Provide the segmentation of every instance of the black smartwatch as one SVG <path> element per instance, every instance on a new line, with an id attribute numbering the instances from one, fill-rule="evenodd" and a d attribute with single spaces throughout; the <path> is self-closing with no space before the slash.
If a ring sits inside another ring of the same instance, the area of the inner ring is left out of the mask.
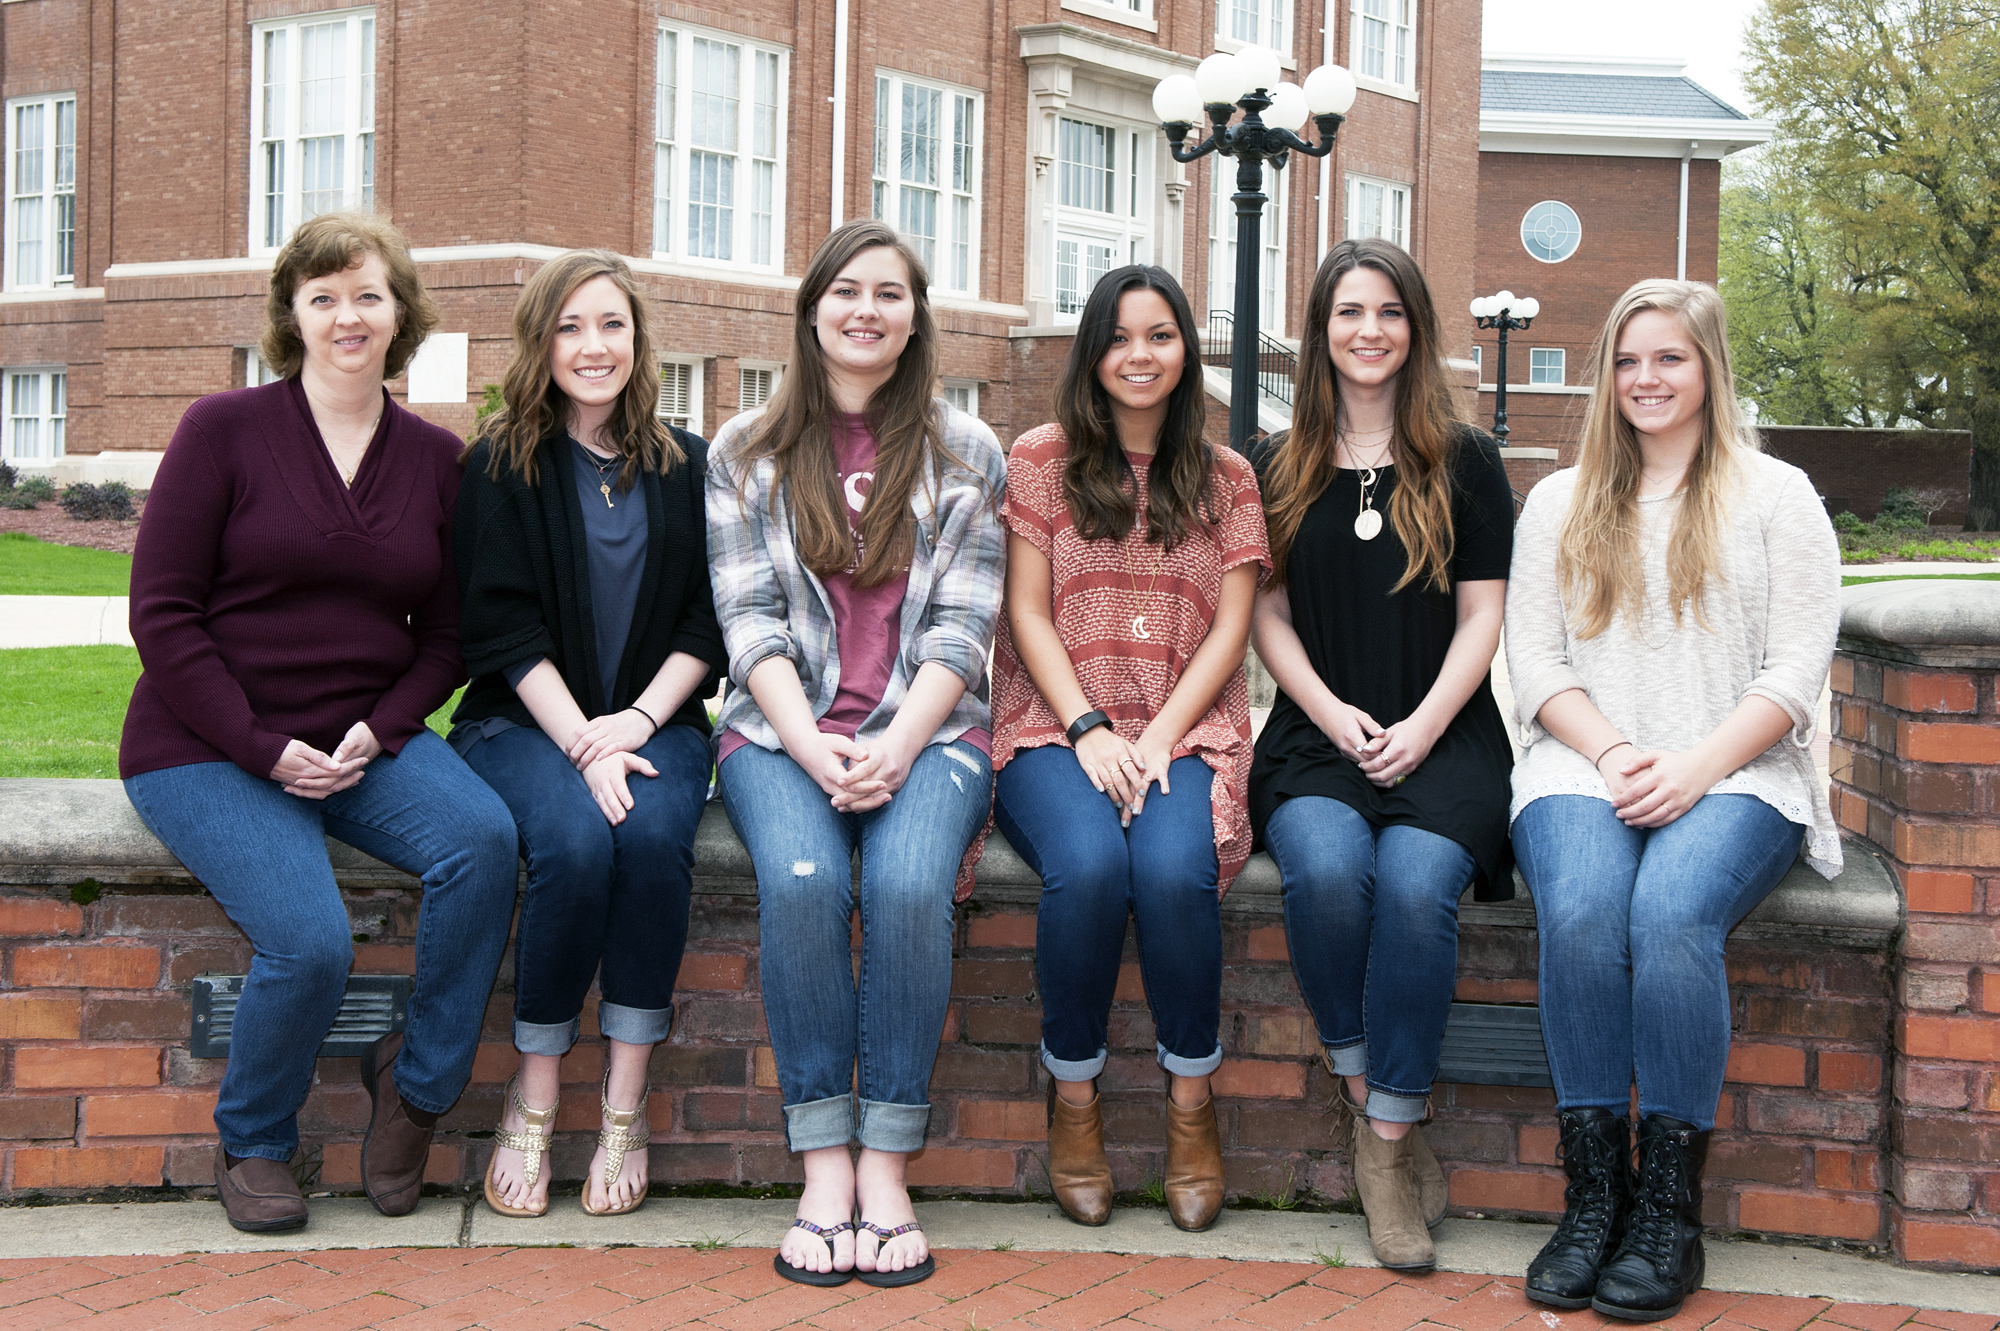
<path id="1" fill-rule="evenodd" d="M 1083 735 L 1100 726 L 1107 727 L 1111 726 L 1110 718 L 1101 710 L 1090 710 L 1079 717 L 1067 727 L 1066 737 L 1073 748 Z"/>

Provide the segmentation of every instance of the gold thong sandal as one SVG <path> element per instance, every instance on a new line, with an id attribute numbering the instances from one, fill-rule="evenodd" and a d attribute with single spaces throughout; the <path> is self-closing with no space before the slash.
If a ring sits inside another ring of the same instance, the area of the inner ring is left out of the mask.
<path id="1" fill-rule="evenodd" d="M 527 1126 L 521 1131 L 506 1130 L 503 1125 L 493 1133 L 494 1147 L 516 1150 L 522 1154 L 524 1179 L 531 1194 L 540 1178 L 543 1161 L 551 1149 L 559 1104 L 540 1110 L 530 1108 L 520 1096 L 517 1076 L 509 1079 L 505 1094 L 506 1099 L 521 1116 Z M 539 1207 L 519 1208 L 505 1204 L 496 1188 L 494 1171 L 497 1156 L 489 1164 L 484 1183 L 484 1195 L 488 1206 L 501 1215 L 516 1218 L 537 1218 L 547 1213 L 547 1198 L 543 1197 Z"/>
<path id="2" fill-rule="evenodd" d="M 621 1174 L 627 1153 L 649 1149 L 650 1127 L 645 1116 L 647 1092 L 644 1088 L 638 1106 L 628 1111 L 613 1110 L 608 1101 L 608 1069 L 601 1090 L 602 1119 L 611 1125 L 600 1128 L 598 1144 L 607 1154 L 602 1180 L 607 1197 Z M 589 1200 L 590 1180 L 586 1179 L 584 1191 L 580 1199 L 583 1211 L 594 1216 L 611 1216 L 625 1214 L 637 1209 L 647 1198 L 643 1190 L 626 1206 L 598 1209 L 592 1207 Z"/>

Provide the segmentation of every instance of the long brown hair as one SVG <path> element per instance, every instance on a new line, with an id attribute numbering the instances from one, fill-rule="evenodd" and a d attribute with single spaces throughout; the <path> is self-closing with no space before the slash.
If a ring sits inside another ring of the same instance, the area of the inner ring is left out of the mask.
<path id="1" fill-rule="evenodd" d="M 1379 238 L 1343 240 L 1330 250 L 1318 269 L 1306 304 L 1293 427 L 1271 457 L 1262 486 L 1277 586 L 1285 584 L 1289 553 L 1307 510 L 1334 479 L 1339 392 L 1330 354 L 1328 330 L 1339 280 L 1360 267 L 1379 272 L 1396 288 L 1410 333 L 1409 353 L 1397 376 L 1392 455 L 1398 478 L 1389 503 L 1389 518 L 1407 553 L 1407 566 L 1392 592 L 1416 582 L 1439 591 L 1449 591 L 1449 567 L 1454 553 L 1453 484 L 1460 416 L 1447 376 L 1436 310 L 1420 267 L 1404 249 Z"/>
<path id="2" fill-rule="evenodd" d="M 937 379 L 938 334 L 928 299 L 928 273 L 920 257 L 889 225 L 863 218 L 838 227 L 819 245 L 797 292 L 792 363 L 734 463 L 738 488 L 745 486 L 750 466 L 769 457 L 776 471 L 767 504 L 785 489 L 791 510 L 794 542 L 804 565 L 821 578 L 853 567 L 856 586 L 882 585 L 911 564 L 916 532 L 909 505 L 930 463 L 940 474 L 947 463 L 971 471 L 944 443 L 940 407 L 933 395 Z M 864 414 L 877 443 L 874 481 L 862 509 L 860 563 L 831 443 L 835 400 L 824 353 L 816 332 L 816 306 L 847 264 L 863 251 L 879 247 L 894 250 L 906 266 L 913 317 L 910 336 L 891 376 L 873 395 Z"/>
<path id="3" fill-rule="evenodd" d="M 1112 347 L 1121 297 L 1133 290 L 1153 290 L 1167 302 L 1178 326 L 1185 352 L 1180 379 L 1172 391 L 1148 479 L 1146 539 L 1170 551 L 1197 529 L 1212 527 L 1213 478 L 1217 463 L 1215 449 L 1204 440 L 1205 396 L 1200 359 L 1200 334 L 1185 294 L 1176 280 L 1161 267 L 1132 264 L 1104 275 L 1087 299 L 1055 397 L 1055 415 L 1069 442 L 1062 487 L 1074 525 L 1085 540 L 1124 540 L 1137 516 L 1136 476 L 1115 432 L 1109 395 L 1098 377 L 1098 366 Z"/>
<path id="4" fill-rule="evenodd" d="M 502 380 L 503 408 L 487 418 L 474 440 L 489 445 L 488 473 L 496 479 L 511 471 L 531 485 L 537 480 L 536 452 L 542 440 L 567 428 L 570 402 L 551 374 L 551 348 L 564 305 L 582 285 L 601 276 L 611 279 L 630 303 L 633 337 L 633 370 L 605 426 L 625 461 L 618 472 L 618 488 L 629 491 L 642 469 L 665 473 L 686 459 L 684 451 L 656 412 L 661 384 L 642 297 L 628 263 L 610 250 L 572 250 L 549 261 L 528 279 L 516 304 L 513 321 L 514 353 Z"/>
<path id="5" fill-rule="evenodd" d="M 1654 309 L 1674 316 L 1701 361 L 1705 391 L 1700 442 L 1686 470 L 1683 494 L 1667 550 L 1669 599 L 1676 626 L 1691 605 L 1697 622 L 1706 626 L 1701 597 L 1709 582 L 1722 576 L 1720 544 L 1728 495 L 1745 455 L 1759 451 L 1759 443 L 1740 416 L 1729 355 L 1724 303 L 1714 287 L 1701 283 L 1652 278 L 1633 285 L 1613 304 L 1593 352 L 1595 388 L 1585 414 L 1574 490 L 1558 544 L 1557 579 L 1578 638 L 1591 638 L 1605 631 L 1620 612 L 1635 620 L 1646 610 L 1645 574 L 1640 549 L 1638 492 L 1644 460 L 1637 432 L 1617 407 L 1616 345 L 1631 317 Z"/>

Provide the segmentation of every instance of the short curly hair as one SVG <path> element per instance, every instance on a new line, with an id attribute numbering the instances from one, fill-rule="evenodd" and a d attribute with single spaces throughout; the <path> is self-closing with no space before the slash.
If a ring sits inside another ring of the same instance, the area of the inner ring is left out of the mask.
<path id="1" fill-rule="evenodd" d="M 399 314 L 398 330 L 389 347 L 384 368 L 385 379 L 401 375 L 419 346 L 441 321 L 438 310 L 421 283 L 406 236 L 389 221 L 371 213 L 339 211 L 317 215 L 301 224 L 278 254 L 270 276 L 265 325 L 258 345 L 263 362 L 282 379 L 299 374 L 306 352 L 292 302 L 304 282 L 352 267 L 370 253 L 382 260 Z"/>

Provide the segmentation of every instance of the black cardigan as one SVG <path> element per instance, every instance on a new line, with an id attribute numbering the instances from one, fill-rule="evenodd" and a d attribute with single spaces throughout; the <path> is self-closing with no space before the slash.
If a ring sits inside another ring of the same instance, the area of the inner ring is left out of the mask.
<path id="1" fill-rule="evenodd" d="M 707 443 L 697 435 L 672 430 L 687 459 L 665 474 L 643 471 L 635 487 L 645 495 L 648 519 L 647 549 L 637 604 L 612 698 L 604 699 L 596 653 L 583 518 L 563 433 L 544 439 L 536 451 L 537 481 L 531 485 L 512 471 L 495 481 L 488 472 L 489 444 L 477 443 L 467 457 L 454 520 L 454 547 L 461 598 L 461 645 L 470 683 L 452 719 L 455 725 L 500 717 L 530 728 L 537 724 L 502 674 L 509 667 L 544 656 L 555 665 L 587 718 L 624 709 L 645 689 L 672 652 L 685 652 L 710 664 L 710 676 L 665 723 L 711 728 L 703 702 L 726 667 L 727 657 L 713 604 L 708 568 L 703 486 Z"/>

